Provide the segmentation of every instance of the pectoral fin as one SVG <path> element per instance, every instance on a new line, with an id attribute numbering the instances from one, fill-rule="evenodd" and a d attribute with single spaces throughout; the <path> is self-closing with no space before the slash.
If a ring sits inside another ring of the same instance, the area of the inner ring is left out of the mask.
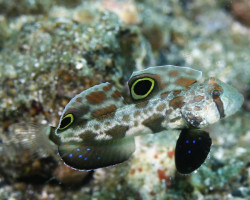
<path id="1" fill-rule="evenodd" d="M 179 172 L 183 174 L 187 174 L 192 172 L 197 169 L 203 164 L 209 153 L 212 142 L 210 137 L 208 133 L 204 131 L 195 129 L 186 129 L 182 130 L 176 144 L 175 155 L 175 160 L 176 168 Z"/>

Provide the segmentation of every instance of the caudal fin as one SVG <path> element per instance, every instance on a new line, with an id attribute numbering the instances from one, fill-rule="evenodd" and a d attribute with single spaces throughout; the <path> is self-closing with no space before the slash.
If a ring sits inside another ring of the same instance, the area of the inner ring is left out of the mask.
<path id="1" fill-rule="evenodd" d="M 30 156 L 36 156 L 37 154 L 44 155 L 49 155 L 56 156 L 56 146 L 50 141 L 49 136 L 52 127 L 48 125 L 44 125 L 31 123 L 17 123 L 10 126 L 10 130 L 8 135 L 3 136 L 1 145 L 3 149 L 5 149 L 7 154 L 16 155 L 21 154 L 24 152 L 28 152 Z"/>

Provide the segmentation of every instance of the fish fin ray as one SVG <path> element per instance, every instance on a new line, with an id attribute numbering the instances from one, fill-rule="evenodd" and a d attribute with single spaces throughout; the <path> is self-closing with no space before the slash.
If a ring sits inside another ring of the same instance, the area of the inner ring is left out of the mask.
<path id="1" fill-rule="evenodd" d="M 10 131 L 9 135 L 4 137 L 3 139 L 3 143 L 5 146 L 5 150 L 9 149 L 9 153 L 14 155 L 21 154 L 24 152 L 28 152 L 31 157 L 36 157 L 37 154 L 45 155 L 49 155 L 56 156 L 56 146 L 50 141 L 49 136 L 50 131 L 52 127 L 48 125 L 37 124 L 33 123 L 17 123 L 13 124 L 9 127 Z"/>

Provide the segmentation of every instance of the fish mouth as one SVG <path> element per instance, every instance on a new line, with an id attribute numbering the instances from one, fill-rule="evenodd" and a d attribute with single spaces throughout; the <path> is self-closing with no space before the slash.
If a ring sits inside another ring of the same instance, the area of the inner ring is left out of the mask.
<path id="1" fill-rule="evenodd" d="M 228 85 L 224 86 L 229 90 L 226 93 L 221 96 L 221 99 L 223 103 L 224 107 L 225 115 L 228 116 L 232 115 L 238 111 L 241 107 L 244 101 L 244 99 L 243 95 L 239 93 L 236 89 Z"/>

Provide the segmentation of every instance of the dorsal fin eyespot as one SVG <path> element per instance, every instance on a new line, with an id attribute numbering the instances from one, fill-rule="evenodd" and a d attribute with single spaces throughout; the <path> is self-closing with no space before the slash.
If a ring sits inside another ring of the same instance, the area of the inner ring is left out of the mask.
<path id="1" fill-rule="evenodd" d="M 128 82 L 128 85 L 130 89 L 130 94 L 131 92 L 131 84 L 135 82 L 136 80 L 141 79 L 145 77 L 150 77 L 154 78 L 155 82 L 158 86 L 158 90 L 154 92 L 153 98 L 165 98 L 169 93 L 170 92 L 174 90 L 183 90 L 196 82 L 201 78 L 202 74 L 202 72 L 186 67 L 180 67 L 168 65 L 164 66 L 150 67 L 144 70 L 135 72 L 133 73 Z M 137 100 L 132 98 L 131 98 L 132 102 Z M 152 97 L 151 95 L 150 98 Z"/>
<path id="2" fill-rule="evenodd" d="M 99 121 L 105 118 L 112 118 L 115 114 L 116 110 L 120 107 L 123 107 L 125 104 L 124 100 L 119 91 L 112 84 L 108 83 L 103 83 L 92 87 L 84 91 L 72 98 L 65 108 L 61 117 L 58 127 L 58 129 L 63 119 L 66 115 L 71 114 L 74 116 L 74 123 L 67 128 L 68 129 L 76 127 L 81 124 L 81 127 L 89 121 L 93 119 L 97 119 Z M 61 135 L 64 131 L 57 129 Z"/>
<path id="3" fill-rule="evenodd" d="M 70 114 L 65 115 L 61 121 L 59 128 L 59 130 L 63 130 L 70 126 L 74 121 L 74 115 L 70 113 Z"/>
<path id="4" fill-rule="evenodd" d="M 131 76 L 128 82 L 128 85 L 131 86 L 133 82 L 134 82 L 139 79 L 144 78 L 151 78 L 158 82 L 160 82 L 161 77 L 157 74 L 147 73 L 146 72 L 144 73 L 137 73 L 136 75 L 132 75 L 136 72 L 134 72 Z M 143 70 L 139 72 L 143 72 L 145 71 Z"/>
<path id="5" fill-rule="evenodd" d="M 128 84 L 130 92 L 131 98 L 132 99 L 135 101 L 144 101 L 148 99 L 148 98 L 152 98 L 157 91 L 159 90 L 159 86 L 158 83 L 160 83 L 159 78 L 159 76 L 155 74 L 141 74 L 129 80 Z"/>

